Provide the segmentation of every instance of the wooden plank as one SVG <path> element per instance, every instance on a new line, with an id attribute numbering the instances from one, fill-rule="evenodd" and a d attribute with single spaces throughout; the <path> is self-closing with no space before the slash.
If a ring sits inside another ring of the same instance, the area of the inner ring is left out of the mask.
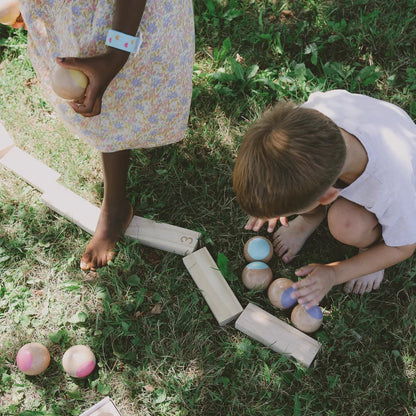
<path id="1" fill-rule="evenodd" d="M 125 233 L 126 236 L 139 241 L 143 244 L 151 247 L 178 254 L 183 255 L 187 255 L 193 252 L 197 247 L 201 234 L 197 232 L 173 225 L 158 222 L 135 215 Z"/>
<path id="2" fill-rule="evenodd" d="M 105 397 L 105 398 L 81 414 L 80 416 L 123 416 L 119 412 L 114 403 L 110 397 Z"/>
<path id="3" fill-rule="evenodd" d="M 92 235 L 96 228 L 100 212 L 100 209 L 96 206 L 65 187 L 56 183 L 54 187 L 49 188 L 41 197 L 43 201 L 48 207 L 77 225 L 85 231 Z"/>
<path id="4" fill-rule="evenodd" d="M 217 265 L 205 246 L 195 252 L 183 258 L 184 264 L 198 287 L 220 326 L 223 326 L 237 318 L 241 313 L 243 309 L 241 305 L 223 276 L 219 270 Z"/>
<path id="5" fill-rule="evenodd" d="M 46 191 L 50 188 L 55 186 L 56 182 L 60 177 L 60 174 L 46 165 L 31 156 L 16 146 L 10 149 L 0 160 L 0 164 L 12 171 L 35 188 L 42 192 Z"/>
<path id="6" fill-rule="evenodd" d="M 235 323 L 235 328 L 273 350 L 282 354 L 288 354 L 307 367 L 309 367 L 319 350 L 321 345 L 319 342 L 267 312 L 257 306 L 249 303 Z"/>
<path id="7" fill-rule="evenodd" d="M 162 250 L 182 255 L 186 255 L 195 250 L 200 236 L 197 232 L 168 224 L 161 223 L 141 217 L 135 215 L 126 231 L 125 236 L 136 240 L 145 245 Z M 98 207 L 59 184 L 57 184 L 53 187 L 49 187 L 49 191 L 42 195 L 42 199 L 46 205 L 59 214 L 65 217 L 90 234 L 93 234 L 96 228 L 100 212 Z"/>
<path id="8" fill-rule="evenodd" d="M 14 142 L 13 138 L 9 135 L 0 121 L 0 158 L 1 158 L 14 146 Z"/>

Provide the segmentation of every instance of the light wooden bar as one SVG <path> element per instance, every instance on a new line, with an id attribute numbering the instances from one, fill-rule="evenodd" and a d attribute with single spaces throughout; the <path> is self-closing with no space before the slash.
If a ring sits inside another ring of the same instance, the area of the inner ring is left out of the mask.
<path id="1" fill-rule="evenodd" d="M 0 164 L 13 172 L 32 186 L 43 193 L 42 199 L 46 205 L 59 214 L 65 217 L 90 234 L 93 234 L 96 228 L 100 212 L 99 208 L 58 183 L 60 174 L 14 145 L 13 140 L 0 122 Z M 158 222 L 138 216 L 134 216 L 126 231 L 125 236 L 137 240 L 143 244 L 151 247 L 185 256 L 191 253 L 197 248 L 201 234 L 195 231 L 172 225 Z"/>
<path id="2" fill-rule="evenodd" d="M 14 145 L 14 141 L 13 139 L 8 133 L 5 129 L 0 120 L 0 160 Z"/>
<path id="3" fill-rule="evenodd" d="M 12 171 L 32 186 L 42 192 L 47 191 L 51 186 L 54 187 L 56 182 L 60 177 L 60 174 L 14 145 L 0 160 L 0 164 Z"/>
<path id="4" fill-rule="evenodd" d="M 197 232 L 172 225 L 158 222 L 137 216 L 134 216 L 130 224 L 125 233 L 125 236 L 134 239 L 147 246 L 166 251 L 182 255 L 187 255 L 194 251 L 197 246 L 200 234 Z M 71 221 L 90 234 L 93 234 L 96 228 L 100 212 L 99 208 L 76 194 L 60 184 L 55 184 L 55 186 L 49 188 L 41 197 L 44 203 L 53 210 Z"/>
<path id="5" fill-rule="evenodd" d="M 234 320 L 239 316 L 243 309 L 227 282 L 219 270 L 217 265 L 211 256 L 206 247 L 204 247 L 183 258 L 184 264 L 195 282 L 217 321 L 221 327 Z"/>
<path id="6" fill-rule="evenodd" d="M 126 236 L 139 241 L 143 244 L 147 246 L 178 254 L 183 255 L 187 255 L 193 252 L 197 247 L 201 234 L 195 231 L 172 225 L 158 222 L 138 216 L 134 216 L 130 224 L 125 233 Z"/>
<path id="7" fill-rule="evenodd" d="M 320 348 L 321 344 L 314 339 L 253 304 L 248 305 L 235 323 L 235 328 L 269 348 L 279 353 L 289 355 L 305 366 L 309 368 Z"/>

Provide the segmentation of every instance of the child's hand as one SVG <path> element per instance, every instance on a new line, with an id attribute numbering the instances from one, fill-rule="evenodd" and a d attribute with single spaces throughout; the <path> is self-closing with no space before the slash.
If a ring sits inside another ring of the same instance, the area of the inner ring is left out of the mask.
<path id="1" fill-rule="evenodd" d="M 273 232 L 276 226 L 277 222 L 277 221 L 281 220 L 280 221 L 283 226 L 288 226 L 288 221 L 286 217 L 280 217 L 267 219 L 263 219 L 250 216 L 249 219 L 244 228 L 247 230 L 259 231 L 262 226 L 268 221 L 268 225 L 267 230 L 269 233 Z"/>
<path id="2" fill-rule="evenodd" d="M 74 111 L 86 117 L 91 117 L 100 114 L 101 108 L 102 98 L 108 86 L 112 80 L 120 70 L 128 58 L 128 53 L 121 51 L 112 51 L 99 55 L 83 58 L 68 57 L 62 58 L 57 58 L 56 62 L 64 68 L 81 70 L 88 78 L 89 82 L 84 97 L 78 100 L 69 103 Z"/>
<path id="3" fill-rule="evenodd" d="M 290 297 L 297 298 L 299 304 L 303 304 L 307 310 L 308 309 L 318 304 L 335 284 L 335 270 L 331 265 L 314 264 L 310 264 L 299 269 L 294 273 L 298 276 L 308 276 L 292 285 L 295 290 Z"/>

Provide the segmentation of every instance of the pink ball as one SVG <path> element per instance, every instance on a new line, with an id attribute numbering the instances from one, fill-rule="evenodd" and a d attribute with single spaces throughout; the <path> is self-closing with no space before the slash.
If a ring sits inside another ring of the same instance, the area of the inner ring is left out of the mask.
<path id="1" fill-rule="evenodd" d="M 17 365 L 20 370 L 24 373 L 28 375 L 38 375 L 45 371 L 49 365 L 50 361 L 50 356 L 49 352 L 46 347 L 39 343 L 28 343 L 21 348 L 18 352 L 16 358 Z"/>
<path id="2" fill-rule="evenodd" d="M 62 360 L 62 364 L 65 371 L 72 377 L 78 378 L 82 378 L 88 376 L 94 369 L 96 364 L 96 360 L 94 354 L 88 346 L 82 345 L 75 345 L 67 350 L 64 355 Z"/>

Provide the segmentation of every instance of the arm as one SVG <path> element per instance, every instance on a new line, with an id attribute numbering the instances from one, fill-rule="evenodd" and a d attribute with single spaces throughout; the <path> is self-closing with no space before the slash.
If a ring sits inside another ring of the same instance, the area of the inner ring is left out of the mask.
<path id="1" fill-rule="evenodd" d="M 294 296 L 298 298 L 298 302 L 305 305 L 308 308 L 318 304 L 333 286 L 346 282 L 355 278 L 379 271 L 398 263 L 410 257 L 414 252 L 416 248 L 416 244 L 397 247 L 391 247 L 381 243 L 366 250 L 349 259 L 324 265 L 318 264 L 310 264 L 301 268 L 295 272 L 297 276 L 307 276 L 306 278 L 294 284 L 293 287 L 295 289 Z"/>
<path id="2" fill-rule="evenodd" d="M 112 80 L 121 69 L 129 57 L 129 53 L 112 47 L 107 47 L 107 51 L 103 54 L 86 58 L 77 58 L 73 57 L 57 58 L 57 63 L 66 68 L 78 69 L 86 74 L 89 80 L 89 84 L 84 98 L 70 103 L 74 111 L 86 117 L 94 116 L 99 114 L 101 110 L 101 104 L 102 98 L 106 89 Z M 136 35 L 146 4 L 146 0 L 115 0 L 114 14 L 112 22 L 112 29 L 134 36 Z"/>

